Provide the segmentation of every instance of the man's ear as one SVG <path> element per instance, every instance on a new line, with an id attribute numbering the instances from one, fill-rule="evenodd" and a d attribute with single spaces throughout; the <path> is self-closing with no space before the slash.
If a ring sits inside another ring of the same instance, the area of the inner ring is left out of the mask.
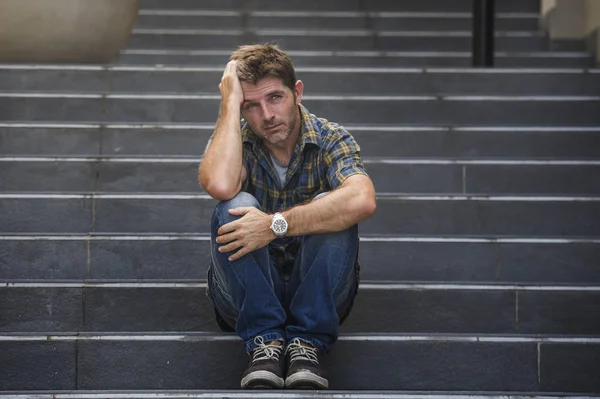
<path id="1" fill-rule="evenodd" d="M 299 105 L 302 99 L 303 89 L 303 83 L 301 80 L 297 80 L 295 84 L 294 91 L 294 92 L 296 99 L 296 103 Z"/>

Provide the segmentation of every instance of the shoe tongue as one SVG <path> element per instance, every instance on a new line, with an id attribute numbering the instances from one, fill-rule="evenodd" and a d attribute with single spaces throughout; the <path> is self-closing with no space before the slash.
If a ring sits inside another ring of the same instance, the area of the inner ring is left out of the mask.
<path id="1" fill-rule="evenodd" d="M 292 342 L 292 343 L 304 348 L 315 349 L 315 347 L 309 343 L 306 342 L 299 339 L 294 339 Z"/>

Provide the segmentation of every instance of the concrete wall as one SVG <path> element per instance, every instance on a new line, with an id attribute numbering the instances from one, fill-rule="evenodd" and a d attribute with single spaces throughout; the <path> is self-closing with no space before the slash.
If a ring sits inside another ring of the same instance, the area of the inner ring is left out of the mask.
<path id="1" fill-rule="evenodd" d="M 600 28 L 600 0 L 587 0 L 585 12 L 585 23 L 586 29 L 588 34 L 594 30 Z"/>
<path id="2" fill-rule="evenodd" d="M 542 15 L 546 15 L 550 10 L 556 6 L 556 4 L 557 0 L 541 0 L 541 13 Z"/>
<path id="3" fill-rule="evenodd" d="M 0 0 L 0 62 L 85 62 L 102 63 L 111 61 L 118 56 L 120 49 L 124 46 L 130 35 L 138 15 L 139 0 Z"/>
<path id="4" fill-rule="evenodd" d="M 596 60 L 596 64 L 600 66 L 600 0 L 588 0 L 585 17 L 587 33 L 587 46 L 588 50 L 595 54 Z"/>
<path id="5" fill-rule="evenodd" d="M 596 61 L 600 64 L 600 0 L 542 0 L 540 4 L 541 6 L 541 15 L 540 26 L 548 33 L 548 37 L 552 40 L 566 39 L 586 41 L 588 48 L 596 57 Z"/>
<path id="6" fill-rule="evenodd" d="M 547 31 L 548 27 L 547 28 L 548 15 L 552 9 L 556 6 L 556 1 L 558 0 L 541 0 L 540 5 L 541 10 L 540 14 L 541 16 L 540 21 L 540 25 L 543 30 Z"/>

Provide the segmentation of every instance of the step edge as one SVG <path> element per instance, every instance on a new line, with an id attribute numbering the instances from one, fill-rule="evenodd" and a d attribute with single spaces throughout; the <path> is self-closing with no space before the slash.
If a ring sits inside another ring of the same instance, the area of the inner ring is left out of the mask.
<path id="1" fill-rule="evenodd" d="M 594 95 L 517 95 L 510 94 L 500 95 L 460 95 L 450 94 L 422 95 L 354 95 L 350 94 L 334 95 L 315 94 L 303 96 L 303 100 L 310 101 L 377 101 L 384 102 L 397 101 L 401 102 L 410 101 L 433 102 L 487 102 L 491 103 L 500 102 L 542 102 L 546 103 L 583 102 L 600 102 L 600 96 Z M 136 92 L 104 93 L 95 90 L 88 92 L 62 92 L 46 91 L 42 92 L 16 91 L 0 91 L 0 98 L 5 99 L 59 99 L 64 100 L 68 99 L 87 100 L 167 100 L 220 100 L 221 96 L 216 94 L 200 93 L 163 93 L 159 92 L 151 93 Z"/>
<path id="2" fill-rule="evenodd" d="M 600 293 L 600 285 L 580 284 L 538 284 L 524 283 L 520 284 L 457 282 L 448 283 L 444 282 L 377 282 L 363 281 L 359 286 L 359 291 L 497 291 L 520 292 L 566 292 L 589 293 Z M 205 280 L 181 281 L 164 280 L 140 281 L 99 281 L 87 280 L 4 280 L 0 280 L 0 288 L 12 289 L 33 288 L 47 289 L 56 288 L 84 288 L 107 289 L 176 289 L 183 288 L 187 289 L 194 288 L 207 289 L 207 284 Z"/>
<path id="3" fill-rule="evenodd" d="M 575 132 L 600 132 L 600 126 L 529 126 L 525 125 L 505 126 L 490 125 L 486 126 L 477 126 L 455 125 L 445 126 L 433 125 L 429 126 L 419 125 L 357 125 L 345 124 L 344 127 L 349 130 L 360 131 L 385 132 L 421 132 L 425 131 L 462 132 L 558 132 L 570 133 Z M 206 123 L 167 123 L 121 122 L 98 122 L 94 121 L 73 123 L 63 122 L 56 122 L 0 121 L 0 128 L 17 129 L 99 129 L 103 130 L 118 129 L 146 129 L 153 132 L 159 129 L 170 130 L 193 130 L 197 129 L 214 130 L 215 125 Z"/>
<path id="4" fill-rule="evenodd" d="M 465 51 L 438 51 L 434 50 L 426 51 L 399 51 L 383 50 L 379 51 L 371 50 L 307 50 L 291 49 L 285 52 L 293 58 L 298 57 L 366 57 L 383 58 L 387 57 L 396 58 L 407 57 L 411 58 L 418 57 L 447 57 L 468 58 L 472 57 L 471 52 Z M 126 48 L 121 51 L 121 55 L 158 55 L 211 56 L 229 56 L 232 50 L 215 50 L 179 49 L 173 49 L 167 48 L 148 49 L 140 48 Z M 582 58 L 591 59 L 592 57 L 590 53 L 583 51 L 541 51 L 534 50 L 530 51 L 496 51 L 495 56 L 501 58 Z"/>
<path id="5" fill-rule="evenodd" d="M 378 201 L 441 202 L 500 202 L 504 203 L 517 202 L 551 202 L 574 203 L 595 203 L 600 202 L 600 195 L 575 196 L 557 195 L 534 196 L 530 195 L 493 195 L 475 194 L 471 195 L 457 194 L 446 195 L 430 194 L 412 194 L 379 192 L 375 194 Z M 74 199 L 117 200 L 150 200 L 154 201 L 167 200 L 174 200 L 183 201 L 190 200 L 215 201 L 210 195 L 199 193 L 176 193 L 118 192 L 113 193 L 107 192 L 7 192 L 0 192 L 0 200 L 14 200 L 18 199 L 39 200 L 65 200 Z"/>
<path id="6" fill-rule="evenodd" d="M 311 391 L 295 392 L 274 390 L 267 392 L 258 392 L 234 390 L 162 390 L 158 391 L 140 390 L 95 390 L 85 391 L 16 391 L 10 392 L 0 391 L 0 397 L 7 399 L 141 399 L 221 399 L 225 397 L 239 399 L 264 398 L 300 399 L 305 397 L 331 399 L 377 399 L 381 398 L 394 399 L 442 399 L 446 398 L 457 399 L 590 399 L 600 397 L 598 394 L 550 392 L 496 392 L 474 391 L 470 392 L 442 391 L 362 391 Z"/>
<path id="7" fill-rule="evenodd" d="M 566 344 L 589 345 L 600 345 L 600 337 L 588 335 L 584 336 L 550 335 L 528 335 L 458 334 L 423 333 L 413 334 L 391 333 L 340 333 L 338 340 L 352 342 L 441 342 L 454 343 L 458 342 L 467 343 L 488 343 L 511 344 L 531 343 L 543 345 L 562 345 Z M 0 342 L 31 342 L 106 341 L 122 341 L 129 342 L 148 341 L 187 342 L 242 341 L 237 335 L 230 333 L 198 332 L 193 333 L 187 332 L 97 332 L 86 332 L 0 332 Z"/>
<path id="8" fill-rule="evenodd" d="M 301 66 L 294 69 L 298 73 L 316 73 L 320 74 L 335 73 L 360 73 L 383 74 L 396 74 L 400 73 L 411 74 L 423 74 L 427 75 L 438 74 L 442 75 L 453 74 L 478 75 L 513 75 L 517 74 L 566 75 L 575 75 L 600 74 L 600 68 L 594 67 L 515 67 L 511 68 L 505 67 L 488 68 L 466 67 L 366 67 L 342 66 L 338 67 L 330 66 L 317 67 Z M 32 64 L 9 63 L 0 65 L 0 70 L 33 72 L 40 71 L 60 71 L 101 72 L 105 73 L 112 72 L 207 72 L 222 73 L 224 68 L 216 66 L 199 66 L 156 65 L 136 64 L 94 65 L 76 64 Z"/>
<path id="9" fill-rule="evenodd" d="M 441 243 L 464 243 L 487 244 L 545 244 L 549 245 L 564 244 L 588 244 L 593 245 L 600 244 L 600 237 L 596 236 L 590 237 L 543 237 L 521 236 L 420 236 L 393 235 L 362 234 L 360 238 L 361 242 Z M 0 241 L 170 241 L 174 240 L 185 241 L 210 241 L 210 233 L 174 233 L 162 232 L 144 233 L 103 232 L 81 233 L 58 233 L 36 232 L 34 233 L 0 233 Z"/>
<path id="10" fill-rule="evenodd" d="M 466 158 L 440 157 L 420 158 L 398 157 L 394 158 L 384 157 L 373 157 L 367 156 L 362 158 L 363 164 L 410 165 L 475 165 L 498 166 L 600 166 L 600 159 L 570 159 L 562 158 L 558 159 L 544 158 L 529 159 L 525 158 L 518 159 L 504 158 Z M 140 155 L 39 155 L 23 155 L 0 155 L 0 163 L 91 163 L 96 164 L 109 163 L 163 164 L 198 164 L 203 156 L 200 154 L 196 156 L 184 155 L 158 155 L 152 156 Z M 413 195 L 413 193 L 393 192 L 382 192 L 381 195 L 388 196 Z M 495 195 L 493 194 L 479 193 L 475 195 Z"/>

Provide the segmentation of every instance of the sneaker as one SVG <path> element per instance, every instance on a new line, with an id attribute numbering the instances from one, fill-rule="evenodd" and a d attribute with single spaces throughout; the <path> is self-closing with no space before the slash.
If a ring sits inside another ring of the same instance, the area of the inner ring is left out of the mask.
<path id="1" fill-rule="evenodd" d="M 301 341 L 295 337 L 289 344 L 285 352 L 289 357 L 289 364 L 287 377 L 285 380 L 285 387 L 292 389 L 324 389 L 328 388 L 328 382 L 325 372 L 319 364 L 318 349 L 308 344 Z"/>
<path id="2" fill-rule="evenodd" d="M 257 346 L 252 352 L 250 364 L 244 372 L 241 381 L 241 387 L 245 389 L 250 388 L 258 389 L 263 388 L 273 388 L 275 389 L 284 387 L 284 369 L 285 363 L 283 353 L 283 345 L 277 341 L 273 341 L 265 343 L 263 337 L 258 336 L 253 340 Z"/>

